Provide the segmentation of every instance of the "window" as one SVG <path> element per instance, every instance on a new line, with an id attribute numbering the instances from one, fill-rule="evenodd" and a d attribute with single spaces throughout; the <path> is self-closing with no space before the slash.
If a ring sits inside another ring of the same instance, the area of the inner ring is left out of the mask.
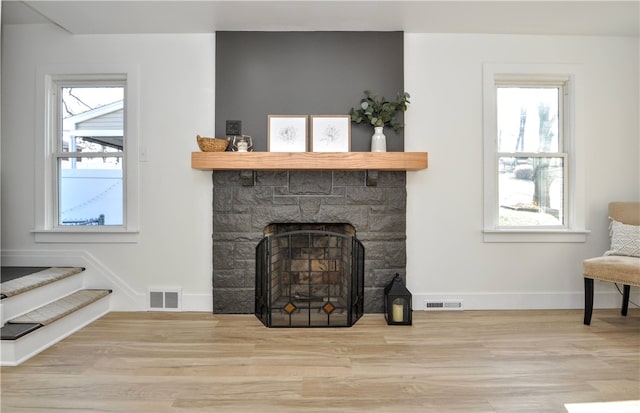
<path id="1" fill-rule="evenodd" d="M 123 178 L 123 158 L 125 153 L 124 124 L 124 80 L 112 81 L 54 81 L 55 87 L 52 91 L 54 95 L 56 124 L 63 127 L 55 132 L 54 169 L 54 178 L 57 188 L 54 207 L 57 226 L 80 225 L 105 225 L 120 226 L 124 225 Z"/>
<path id="2" fill-rule="evenodd" d="M 137 234 L 138 215 L 137 170 L 137 77 L 134 70 L 107 72 L 90 68 L 83 72 L 59 67 L 51 69 L 43 69 L 39 76 L 38 88 L 43 104 L 40 115 L 42 136 L 38 141 L 38 153 L 42 162 L 36 165 L 42 169 L 38 174 L 37 199 L 36 240 L 45 242 L 70 241 L 70 237 L 82 242 L 131 241 L 127 234 Z"/>
<path id="3" fill-rule="evenodd" d="M 576 141 L 576 68 L 566 66 L 544 65 L 485 65 L 484 76 L 484 186 L 484 240 L 490 242 L 540 241 L 544 242 L 583 241 L 585 237 L 583 207 L 579 200 L 583 191 L 583 175 L 578 167 L 580 163 L 580 147 Z"/>

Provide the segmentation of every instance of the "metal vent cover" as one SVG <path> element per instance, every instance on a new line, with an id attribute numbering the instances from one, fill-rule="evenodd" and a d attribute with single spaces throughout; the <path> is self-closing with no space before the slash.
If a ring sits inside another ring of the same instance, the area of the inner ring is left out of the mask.
<path id="1" fill-rule="evenodd" d="M 425 299 L 425 311 L 459 311 L 463 310 L 463 301 L 460 299 L 433 300 L 429 299 Z"/>
<path id="2" fill-rule="evenodd" d="M 182 299 L 181 288 L 173 288 L 169 289 L 165 288 L 148 289 L 148 309 L 154 311 L 181 311 L 181 305 Z"/>

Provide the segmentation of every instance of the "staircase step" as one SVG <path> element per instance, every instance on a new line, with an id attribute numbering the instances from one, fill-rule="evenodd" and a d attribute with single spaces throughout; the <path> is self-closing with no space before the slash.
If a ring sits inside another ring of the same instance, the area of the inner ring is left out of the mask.
<path id="1" fill-rule="evenodd" d="M 10 297 L 42 286 L 66 278 L 84 271 L 84 268 L 78 267 L 52 267 L 41 271 L 5 282 L 0 283 L 0 296 L 2 299 Z"/>
<path id="2" fill-rule="evenodd" d="M 51 267 L 35 267 L 13 266 L 2 266 L 0 269 L 0 282 L 5 282 L 28 275 L 44 270 Z"/>
<path id="3" fill-rule="evenodd" d="M 106 296 L 112 292 L 111 290 L 97 290 L 80 290 L 34 310 L 10 320 L 6 324 L 34 324 L 47 325 Z"/>
<path id="4" fill-rule="evenodd" d="M 16 340 L 43 326 L 41 324 L 29 323 L 24 324 L 7 324 L 0 329 L 1 340 Z"/>
<path id="5" fill-rule="evenodd" d="M 110 306 L 108 297 L 112 290 L 80 290 L 59 299 L 22 315 L 12 317 L 0 330 L 1 339 L 0 343 L 0 366 L 16 366 L 27 360 L 109 312 Z M 28 294 L 24 294 L 10 299 L 20 298 Z M 52 288 L 52 285 L 44 289 Z"/>

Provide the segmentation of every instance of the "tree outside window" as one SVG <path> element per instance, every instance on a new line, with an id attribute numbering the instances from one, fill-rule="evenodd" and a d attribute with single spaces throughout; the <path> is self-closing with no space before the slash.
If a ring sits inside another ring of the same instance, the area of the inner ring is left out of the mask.
<path id="1" fill-rule="evenodd" d="M 565 226 L 565 208 L 566 156 L 562 151 L 561 102 L 562 86 L 546 87 L 523 87 L 516 85 L 500 85 L 496 92 L 498 181 L 498 226 L 503 227 Z"/>
<path id="2" fill-rule="evenodd" d="M 583 117 L 582 69 L 580 65 L 568 64 L 525 63 L 521 64 L 485 63 L 483 67 L 483 218 L 483 241 L 488 242 L 584 242 L 589 231 L 585 227 L 585 202 L 584 144 L 581 140 Z"/>

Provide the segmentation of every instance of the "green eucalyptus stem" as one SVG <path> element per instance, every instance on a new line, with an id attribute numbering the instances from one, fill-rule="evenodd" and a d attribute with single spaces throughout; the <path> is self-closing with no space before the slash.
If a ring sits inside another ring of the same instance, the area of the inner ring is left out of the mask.
<path id="1" fill-rule="evenodd" d="M 374 127 L 387 126 L 391 126 L 395 132 L 399 132 L 403 128 L 403 124 L 396 118 L 396 113 L 402 111 L 406 111 L 408 107 L 410 95 L 406 92 L 402 93 L 398 93 L 394 101 L 388 101 L 384 96 L 378 99 L 377 95 L 373 94 L 369 89 L 364 91 L 365 97 L 361 100 L 359 109 L 351 108 L 349 113 L 353 122 L 359 124 L 365 120 Z"/>

